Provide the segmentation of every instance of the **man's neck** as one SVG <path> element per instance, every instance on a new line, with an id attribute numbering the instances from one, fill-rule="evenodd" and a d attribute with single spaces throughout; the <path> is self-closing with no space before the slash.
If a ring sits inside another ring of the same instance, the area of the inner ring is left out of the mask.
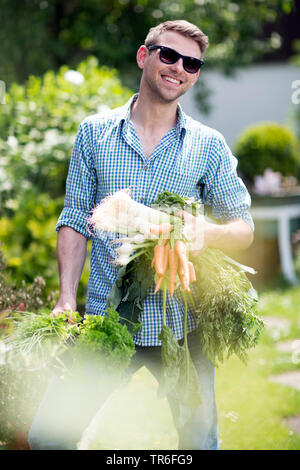
<path id="1" fill-rule="evenodd" d="M 140 93 L 131 108 L 131 119 L 134 125 L 148 134 L 151 133 L 166 131 L 175 126 L 177 122 L 177 110 L 178 100 L 171 103 L 164 103 L 158 100 L 154 101 L 148 98 L 148 96 Z"/>

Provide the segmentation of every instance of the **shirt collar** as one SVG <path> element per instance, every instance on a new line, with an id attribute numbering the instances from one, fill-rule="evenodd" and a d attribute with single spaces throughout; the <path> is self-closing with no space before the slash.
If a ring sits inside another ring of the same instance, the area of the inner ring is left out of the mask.
<path id="1" fill-rule="evenodd" d="M 123 127 L 123 131 L 127 129 L 129 124 L 130 118 L 131 105 L 135 102 L 138 97 L 139 93 L 135 93 L 126 103 L 121 110 L 117 124 L 122 123 Z M 181 134 L 184 136 L 187 129 L 187 117 L 182 108 L 179 102 L 177 108 L 178 118 L 176 128 L 177 138 L 180 138 Z"/>
<path id="2" fill-rule="evenodd" d="M 187 130 L 187 117 L 182 108 L 180 104 L 178 102 L 178 108 L 177 106 L 178 112 L 177 131 L 177 136 L 180 137 L 182 133 L 183 137 L 184 136 Z"/>

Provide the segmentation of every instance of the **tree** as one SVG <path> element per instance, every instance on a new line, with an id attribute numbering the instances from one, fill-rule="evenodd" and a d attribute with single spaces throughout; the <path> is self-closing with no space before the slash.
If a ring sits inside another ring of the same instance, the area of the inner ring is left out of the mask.
<path id="1" fill-rule="evenodd" d="M 273 25 L 282 14 L 288 15 L 293 13 L 294 0 L 130 0 L 22 0 L 0 0 L 0 19 L 1 23 L 0 36 L 1 51 L 0 62 L 0 77 L 8 85 L 15 80 L 22 82 L 31 74 L 40 75 L 50 69 L 56 70 L 64 64 L 74 67 L 83 59 L 90 55 L 96 56 L 102 64 L 117 68 L 128 86 L 135 88 L 138 72 L 135 59 L 137 49 L 143 42 L 148 29 L 163 20 L 183 18 L 196 24 L 209 36 L 211 45 L 207 53 L 207 66 L 216 66 L 226 73 L 232 73 L 237 66 L 251 63 L 267 51 L 278 48 L 278 44 L 270 32 L 269 37 L 264 37 L 264 24 Z"/>

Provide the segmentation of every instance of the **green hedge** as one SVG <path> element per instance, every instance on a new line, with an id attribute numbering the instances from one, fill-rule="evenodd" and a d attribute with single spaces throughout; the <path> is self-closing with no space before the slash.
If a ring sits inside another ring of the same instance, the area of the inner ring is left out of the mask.
<path id="1" fill-rule="evenodd" d="M 284 126 L 274 122 L 263 122 L 248 127 L 241 133 L 236 142 L 235 149 L 235 153 L 239 161 L 239 169 L 243 176 L 252 184 L 256 175 L 262 175 L 265 169 L 269 168 L 280 173 L 285 176 L 295 176 L 299 177 L 300 171 L 300 150 L 299 141 L 292 131 Z"/>

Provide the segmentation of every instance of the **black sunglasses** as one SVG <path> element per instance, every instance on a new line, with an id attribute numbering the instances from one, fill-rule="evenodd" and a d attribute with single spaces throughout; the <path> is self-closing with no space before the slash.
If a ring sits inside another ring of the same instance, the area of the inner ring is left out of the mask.
<path id="1" fill-rule="evenodd" d="M 185 71 L 192 74 L 197 73 L 200 68 L 204 63 L 202 60 L 192 57 L 182 55 L 176 51 L 168 47 L 157 45 L 146 46 L 150 52 L 152 50 L 160 49 L 159 57 L 162 62 L 168 64 L 173 64 L 177 62 L 181 57 L 183 60 L 183 67 Z"/>

